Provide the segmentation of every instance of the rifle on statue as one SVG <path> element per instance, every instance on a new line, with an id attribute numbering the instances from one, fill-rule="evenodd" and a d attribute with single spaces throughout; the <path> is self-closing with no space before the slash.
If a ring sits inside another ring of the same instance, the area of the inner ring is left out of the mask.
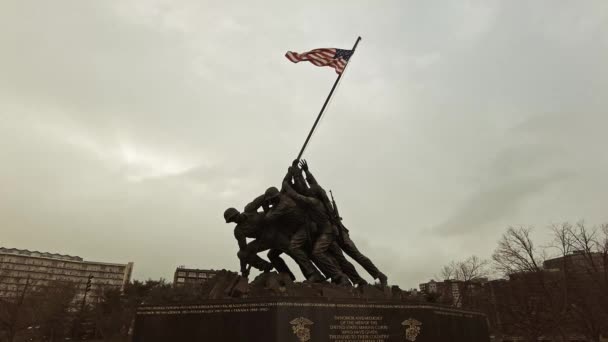
<path id="1" fill-rule="evenodd" d="M 336 225 L 338 229 L 338 234 L 341 241 L 344 241 L 343 235 L 343 231 L 349 232 L 348 231 L 348 230 L 342 223 L 342 218 L 339 214 L 338 207 L 333 195 L 333 193 L 330 189 L 330 193 L 332 204 L 331 202 L 333 209 L 333 217 L 330 218 L 333 220 Z"/>
<path id="2" fill-rule="evenodd" d="M 332 203 L 334 219 L 336 219 L 338 222 L 339 224 L 342 220 L 342 217 L 340 217 L 337 205 L 333 195 L 333 193 L 330 189 L 330 194 Z"/>

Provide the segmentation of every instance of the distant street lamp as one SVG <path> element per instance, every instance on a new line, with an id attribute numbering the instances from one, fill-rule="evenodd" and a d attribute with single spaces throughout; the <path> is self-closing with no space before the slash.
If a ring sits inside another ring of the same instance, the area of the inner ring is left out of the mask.
<path id="1" fill-rule="evenodd" d="M 83 319 L 83 313 L 85 308 L 87 295 L 90 290 L 92 285 L 92 281 L 94 277 L 92 274 L 90 274 L 87 281 L 81 306 L 77 319 L 75 319 L 72 330 L 72 337 L 76 339 L 79 332 L 79 326 Z"/>
<path id="2" fill-rule="evenodd" d="M 88 278 L 84 294 L 80 312 L 82 314 L 83 311 L 86 304 L 86 299 L 87 295 L 91 288 L 92 284 L 92 280 L 94 277 L 91 273 L 88 277 Z"/>

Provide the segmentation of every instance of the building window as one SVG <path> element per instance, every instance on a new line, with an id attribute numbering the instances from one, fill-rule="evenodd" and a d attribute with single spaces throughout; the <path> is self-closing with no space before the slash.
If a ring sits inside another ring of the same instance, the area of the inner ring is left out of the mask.
<path id="1" fill-rule="evenodd" d="M 178 283 L 182 283 L 186 280 L 183 278 L 178 278 L 177 281 Z"/>

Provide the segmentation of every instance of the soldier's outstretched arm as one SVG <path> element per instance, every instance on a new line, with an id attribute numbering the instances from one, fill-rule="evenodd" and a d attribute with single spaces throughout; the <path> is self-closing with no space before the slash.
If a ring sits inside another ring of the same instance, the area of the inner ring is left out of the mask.
<path id="1" fill-rule="evenodd" d="M 244 277 L 248 277 L 249 274 L 248 265 L 247 261 L 240 259 L 240 269 L 241 273 Z"/>
<path id="2" fill-rule="evenodd" d="M 302 195 L 295 191 L 291 185 L 289 184 L 285 184 L 285 186 L 286 194 L 296 202 L 296 203 L 306 205 L 313 205 L 315 204 L 315 200 L 314 198 Z"/>
<path id="3" fill-rule="evenodd" d="M 246 238 L 244 234 L 237 230 L 234 230 L 234 235 L 237 241 L 239 248 L 239 253 L 236 255 L 239 255 L 240 266 L 241 272 L 243 272 L 247 270 L 247 261 L 243 258 L 240 257 L 240 253 L 246 248 L 247 244 Z"/>
<path id="4" fill-rule="evenodd" d="M 267 224 L 273 223 L 274 222 L 278 220 L 290 211 L 290 210 L 286 205 L 285 201 L 280 201 L 278 205 L 274 206 L 272 209 L 265 213 L 264 219 Z M 287 181 L 284 181 L 283 184 L 283 189 L 281 191 L 283 194 L 285 193 L 284 189 L 289 185 Z"/>
<path id="5" fill-rule="evenodd" d="M 254 200 L 245 206 L 244 211 L 249 213 L 253 212 L 257 212 L 258 209 L 264 205 L 264 194 L 262 194 L 254 199 Z"/>
<path id="6" fill-rule="evenodd" d="M 308 186 L 304 177 L 302 173 L 302 169 L 296 168 L 293 176 L 294 182 L 294 190 L 301 194 L 305 194 L 308 190 Z"/>
<path id="7" fill-rule="evenodd" d="M 317 181 L 310 171 L 306 160 L 302 160 L 300 163 L 300 166 L 306 175 L 306 181 L 312 186 L 319 186 L 318 182 Z"/>
<path id="8" fill-rule="evenodd" d="M 285 193 L 286 189 L 285 188 L 286 184 L 287 184 L 291 185 L 293 177 L 293 168 L 290 166 L 285 176 L 282 181 L 282 186 L 280 190 L 280 192 Z"/>
<path id="9" fill-rule="evenodd" d="M 239 248 L 239 250 L 244 250 L 247 245 L 247 243 L 246 236 L 239 231 L 235 229 L 234 234 L 235 238 L 237 241 Z"/>

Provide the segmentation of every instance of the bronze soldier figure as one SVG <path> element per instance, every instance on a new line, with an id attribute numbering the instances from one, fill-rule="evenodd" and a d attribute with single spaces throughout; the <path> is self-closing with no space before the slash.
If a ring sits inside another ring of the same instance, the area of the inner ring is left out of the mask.
<path id="1" fill-rule="evenodd" d="M 368 283 L 359 275 L 359 274 L 353 264 L 346 259 L 338 243 L 334 241 L 329 248 L 328 251 L 330 255 L 344 274 L 349 278 L 352 283 L 360 286 Z M 293 189 L 298 193 L 305 196 L 310 196 L 312 195 L 306 182 L 302 174 L 302 170 L 297 167 L 299 161 L 296 159 L 292 165 L 295 171 L 293 177 Z M 329 209 L 325 208 L 326 212 Z"/>
<path id="2" fill-rule="evenodd" d="M 358 250 L 341 221 L 337 209 L 329 199 L 325 191 L 310 172 L 306 161 L 294 160 L 283 180 L 281 191 L 274 187 L 267 189 L 265 193 L 247 205 L 243 213 L 233 208 L 227 209 L 224 214 L 226 222 L 237 222 L 234 233 L 239 245 L 238 257 L 241 262 L 241 272 L 246 276 L 249 272 L 248 265 L 267 272 L 273 267 L 282 273 L 287 273 L 292 279 L 296 279 L 280 255 L 284 252 L 295 260 L 308 282 L 322 282 L 324 278 L 311 260 L 321 269 L 327 278 L 331 278 L 333 282 L 343 285 L 350 285 L 350 281 L 358 285 L 366 284 L 354 267 L 344 256 L 343 251 L 363 266 L 375 279 L 379 279 L 381 284 L 386 285 L 387 281 L 386 276 L 365 256 Z M 259 257 L 258 253 L 268 249 L 269 262 Z M 247 244 L 247 238 L 255 239 Z M 306 179 L 302 176 L 302 171 L 306 174 Z M 258 212 L 261 207 L 265 212 Z"/>
<path id="3" fill-rule="evenodd" d="M 306 180 L 310 186 L 309 190 L 311 194 L 321 200 L 326 208 L 331 212 L 334 223 L 339 230 L 339 235 L 337 242 L 344 252 L 363 267 L 374 279 L 378 279 L 381 285 L 387 286 L 387 276 L 377 268 L 370 259 L 360 252 L 354 242 L 349 235 L 349 230 L 345 227 L 341 221 L 341 219 L 330 202 L 326 192 L 318 183 L 310 171 L 306 160 L 301 160 L 300 165 L 306 176 Z"/>
<path id="4" fill-rule="evenodd" d="M 324 278 L 313 264 L 304 248 L 304 244 L 294 243 L 294 238 L 297 240 L 299 236 L 307 237 L 309 230 L 309 222 L 304 212 L 290 197 L 286 195 L 284 187 L 281 191 L 274 187 L 270 187 L 265 193 L 265 204 L 269 208 L 265 217 L 268 222 L 276 227 L 287 235 L 291 237 L 289 247 L 284 251 L 296 261 L 307 281 L 312 282 L 323 282 Z M 291 181 L 291 173 L 288 172 L 283 183 Z M 276 254 L 271 253 L 270 257 L 276 256 Z"/>
<path id="5" fill-rule="evenodd" d="M 278 243 L 274 243 L 265 226 L 264 215 L 266 214 L 256 211 L 264 202 L 264 195 L 257 198 L 246 206 L 243 213 L 234 208 L 229 208 L 223 213 L 227 224 L 233 222 L 237 224 L 234 230 L 234 234 L 239 246 L 239 251 L 237 255 L 240 261 L 241 272 L 246 278 L 249 273 L 248 264 L 255 268 L 265 272 L 271 270 L 273 266 L 277 271 L 289 274 L 292 279 L 296 279 L 289 269 L 284 260 L 278 256 L 272 259 L 270 263 L 256 255 L 260 252 L 269 249 L 273 247 L 277 247 Z M 256 239 L 248 244 L 247 238 Z"/>
<path id="6" fill-rule="evenodd" d="M 333 282 L 343 285 L 350 285 L 348 278 L 336 264 L 336 263 L 329 253 L 330 248 L 334 242 L 337 234 L 337 229 L 331 222 L 329 212 L 326 211 L 322 202 L 316 198 L 302 195 L 298 193 L 292 188 L 291 181 L 291 176 L 283 180 L 283 187 L 286 191 L 286 194 L 300 206 L 306 209 L 306 213 L 317 227 L 316 238 L 314 241 L 312 251 L 312 257 L 315 263 L 327 277 L 331 278 Z M 302 246 L 310 239 L 305 235 L 300 233 L 293 236 L 291 242 L 293 246 Z M 292 176 L 295 172 L 294 167 L 289 167 L 288 175 Z"/>

